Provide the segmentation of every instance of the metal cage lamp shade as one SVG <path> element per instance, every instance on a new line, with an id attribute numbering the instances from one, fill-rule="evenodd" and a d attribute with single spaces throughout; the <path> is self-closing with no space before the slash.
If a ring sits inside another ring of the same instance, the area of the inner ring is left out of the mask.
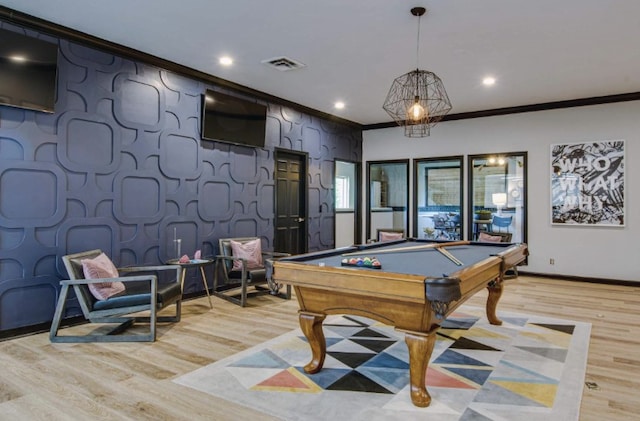
<path id="1" fill-rule="evenodd" d="M 429 136 L 431 127 L 438 123 L 452 108 L 451 104 L 441 79 L 433 72 L 422 70 L 418 68 L 395 79 L 387 95 L 383 108 L 400 126 L 404 126 L 406 137 L 424 137 Z M 419 7 L 411 9 L 412 15 L 420 17 L 425 13 L 426 9 Z M 418 50 L 419 48 L 419 25 L 418 27 Z"/>

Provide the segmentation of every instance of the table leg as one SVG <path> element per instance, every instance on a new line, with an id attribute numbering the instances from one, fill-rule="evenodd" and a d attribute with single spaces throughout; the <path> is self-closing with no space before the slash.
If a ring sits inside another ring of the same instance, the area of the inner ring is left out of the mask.
<path id="1" fill-rule="evenodd" d="M 322 323 L 326 316 L 318 314 L 300 312 L 299 317 L 299 322 L 302 330 L 310 345 L 312 353 L 312 359 L 304 368 L 305 372 L 312 374 L 317 373 L 322 368 L 326 354 L 326 343 L 322 328 Z"/>
<path id="2" fill-rule="evenodd" d="M 184 283 L 186 275 L 186 269 L 183 267 L 181 267 L 181 290 L 184 291 Z"/>
<path id="3" fill-rule="evenodd" d="M 414 405 L 420 407 L 425 407 L 429 406 L 431 399 L 426 387 L 426 373 L 436 340 L 436 331 L 424 335 L 405 332 L 405 341 L 408 347 L 410 364 L 410 388 L 411 398 Z"/>
<path id="4" fill-rule="evenodd" d="M 204 267 L 202 266 L 200 266 L 200 270 L 204 287 L 209 301 L 210 307 L 211 308 L 213 308 L 210 295 L 209 290 L 207 279 L 205 274 Z"/>
<path id="5" fill-rule="evenodd" d="M 487 287 L 489 292 L 486 305 L 486 310 L 487 318 L 492 325 L 501 325 L 502 321 L 498 318 L 496 314 L 497 304 L 502 294 L 503 290 L 503 282 L 498 278 L 491 282 Z"/>

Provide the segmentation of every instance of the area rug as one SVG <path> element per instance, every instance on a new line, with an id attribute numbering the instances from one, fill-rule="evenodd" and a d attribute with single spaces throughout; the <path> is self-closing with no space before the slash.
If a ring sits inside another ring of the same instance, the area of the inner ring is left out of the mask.
<path id="1" fill-rule="evenodd" d="M 302 367 L 310 361 L 311 353 L 305 337 L 298 329 L 175 379 L 175 382 L 285 420 L 377 420 L 500 421 L 523 420 L 531 421 L 578 420 L 585 374 L 591 324 L 531 315 L 501 312 L 502 326 L 488 325 L 483 309 L 464 306 L 445 321 L 438 334 L 438 338 L 427 372 L 427 387 L 433 401 L 428 408 L 417 408 L 410 402 L 408 353 L 403 334 L 390 327 L 358 316 L 328 316 L 323 325 L 327 344 L 327 356 L 322 370 L 314 375 L 307 375 Z"/>

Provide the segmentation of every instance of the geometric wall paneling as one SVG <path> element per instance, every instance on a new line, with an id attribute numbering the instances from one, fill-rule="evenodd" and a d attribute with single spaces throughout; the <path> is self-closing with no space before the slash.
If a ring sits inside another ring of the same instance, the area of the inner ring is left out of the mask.
<path id="1" fill-rule="evenodd" d="M 4 138 L 13 139 L 18 142 L 23 150 L 21 159 L 30 160 L 35 159 L 37 154 L 43 152 L 39 150 L 44 146 L 53 146 L 57 141 L 57 137 L 55 133 L 55 116 L 50 114 L 36 113 L 25 110 L 2 106 L 0 112 L 0 136 Z M 47 155 L 47 161 L 51 161 L 51 157 Z M 5 159 L 12 159 L 8 157 Z"/>
<path id="2" fill-rule="evenodd" d="M 128 228 L 138 228 L 131 232 L 125 233 L 121 232 L 120 239 L 119 266 L 150 265 L 158 264 L 159 248 L 157 226 L 148 226 L 141 224 L 134 227 L 125 227 Z"/>
<path id="3" fill-rule="evenodd" d="M 302 140 L 303 149 L 309 153 L 310 157 L 319 158 L 323 156 L 321 133 L 317 128 L 312 127 L 308 126 L 304 126 L 302 131 L 302 135 L 303 141 Z"/>
<path id="4" fill-rule="evenodd" d="M 300 151 L 305 150 L 302 144 L 303 138 L 303 123 L 305 119 L 305 115 L 297 111 L 287 107 L 280 107 L 280 112 L 276 114 L 281 118 L 281 142 L 280 147 L 293 150 Z"/>
<path id="5" fill-rule="evenodd" d="M 28 279 L 17 279 L 0 281 L 0 330 L 14 329 L 25 325 L 49 322 L 52 318 L 58 296 L 57 287 L 60 279 L 54 275 L 33 277 Z M 30 304 L 25 307 L 25 302 Z"/>
<path id="6" fill-rule="evenodd" d="M 329 190 L 333 188 L 334 160 L 329 160 L 323 159 L 325 160 L 320 161 L 320 184 L 323 189 Z M 333 200 L 330 201 L 333 203 Z"/>
<path id="7" fill-rule="evenodd" d="M 177 235 L 181 240 L 181 253 L 192 257 L 196 250 L 202 250 L 202 240 L 198 234 L 198 225 L 192 220 L 190 221 L 183 221 L 179 222 L 177 221 L 173 223 L 173 227 L 176 228 Z"/>
<path id="8" fill-rule="evenodd" d="M 320 210 L 321 201 L 320 200 L 321 191 L 318 187 L 309 185 L 307 193 L 308 203 L 308 227 L 309 233 L 319 233 L 321 215 Z M 314 245 L 309 244 L 309 251 L 318 251 L 322 244 L 319 240 L 319 237 L 315 237 Z"/>
<path id="9" fill-rule="evenodd" d="M 0 280 L 0 284 L 4 283 L 6 279 L 13 279 L 24 278 L 24 274 L 25 272 L 23 264 L 18 260 L 14 258 L 9 258 L 3 254 L 3 258 L 0 258 L 0 265 L 2 268 L 2 277 Z"/>
<path id="10" fill-rule="evenodd" d="M 298 125 L 301 125 L 307 117 L 304 113 L 289 107 L 282 106 L 280 111 L 281 115 L 285 122 Z"/>
<path id="11" fill-rule="evenodd" d="M 331 247 L 329 245 L 334 244 L 334 217 L 332 216 L 330 217 L 325 217 L 321 219 L 319 230 L 320 235 L 319 240 L 323 247 Z"/>
<path id="12" fill-rule="evenodd" d="M 278 147 L 282 147 L 288 149 L 292 149 L 290 144 L 285 146 L 281 144 L 282 135 L 281 126 L 281 121 L 275 116 L 271 115 L 271 110 L 274 108 L 270 106 L 268 107 L 267 116 L 265 130 L 265 148 L 272 149 Z"/>
<path id="13" fill-rule="evenodd" d="M 201 238 L 196 221 L 180 216 L 168 216 L 163 219 L 159 225 L 159 232 L 158 245 L 160 249 L 160 255 L 161 261 L 178 258 L 185 254 L 192 257 L 195 251 L 202 248 L 203 239 Z M 179 250 L 175 240 L 180 240 L 180 245 Z"/>
<path id="14" fill-rule="evenodd" d="M 160 136 L 160 170 L 166 177 L 182 179 L 196 179 L 201 176 L 202 164 L 199 154 L 200 150 L 199 142 L 195 138 L 181 135 L 173 131 L 165 130 Z"/>
<path id="15" fill-rule="evenodd" d="M 116 94 L 114 100 L 114 116 L 119 123 L 125 127 L 154 132 L 159 132 L 164 128 L 165 114 L 166 109 L 165 104 L 165 97 L 164 90 L 159 82 L 148 77 L 142 77 L 138 75 L 129 73 L 119 73 L 114 80 L 114 91 Z"/>
<path id="16" fill-rule="evenodd" d="M 126 70 L 126 63 L 131 67 L 131 62 L 126 61 L 119 57 L 61 39 L 59 45 L 58 74 L 65 74 L 64 78 L 58 78 L 58 86 L 56 110 L 64 109 L 82 111 L 94 115 L 113 116 L 113 79 L 118 73 Z M 105 112 L 105 107 L 100 105 L 105 103 L 107 99 L 109 111 Z"/>
<path id="17" fill-rule="evenodd" d="M 274 185 L 272 181 L 266 183 L 259 183 L 257 190 L 257 195 L 259 198 L 257 205 L 257 216 L 261 219 L 265 220 L 270 221 L 274 218 L 274 198 L 275 196 Z"/>
<path id="18" fill-rule="evenodd" d="M 146 224 L 157 223 L 163 218 L 164 214 L 165 193 L 164 184 L 157 178 L 157 174 L 151 171 L 121 171 L 114 177 L 113 184 L 113 193 L 115 201 L 113 208 L 113 216 L 120 222 L 124 224 L 133 224 L 142 223 Z"/>
<path id="19" fill-rule="evenodd" d="M 107 174 L 112 173 L 120 167 L 120 152 L 121 140 L 119 126 L 114 120 L 90 114 L 70 111 L 63 114 L 58 121 L 58 160 L 68 171 Z"/>
<path id="20" fill-rule="evenodd" d="M 169 217 L 160 224 L 160 238 L 159 243 L 160 253 L 162 261 L 166 261 L 170 259 L 178 258 L 183 255 L 187 255 L 192 259 L 196 250 L 201 250 L 204 258 L 206 256 L 203 245 L 203 240 L 200 235 L 198 226 L 195 221 L 182 218 L 177 218 Z M 203 291 L 203 287 L 202 283 L 197 276 L 199 276 L 199 271 L 188 271 L 185 280 L 183 290 L 185 294 L 190 293 Z M 173 238 L 180 240 L 178 250 L 178 245 Z"/>
<path id="21" fill-rule="evenodd" d="M 114 260 L 117 266 L 120 253 L 120 229 L 116 222 L 113 218 L 99 217 L 88 218 L 69 218 L 60 224 L 57 234 L 57 243 L 59 247 L 60 256 L 73 253 L 94 249 L 100 249 Z"/>
<path id="22" fill-rule="evenodd" d="M 23 123 L 26 117 L 26 110 L 12 107 L 2 106 L 0 109 L 0 128 L 2 131 L 2 137 L 16 138 L 9 132 L 14 129 L 19 128 Z"/>
<path id="23" fill-rule="evenodd" d="M 205 91 L 201 83 L 192 79 L 180 75 L 175 73 L 164 70 L 160 70 L 160 80 L 165 87 L 179 94 L 180 97 L 187 96 L 197 97 L 197 100 L 200 101 L 200 95 Z"/>
<path id="24" fill-rule="evenodd" d="M 228 219 L 232 216 L 233 210 L 232 206 L 231 189 L 229 180 L 203 180 L 200 181 L 198 207 L 198 213 L 200 218 L 205 221 L 214 221 L 218 219 Z"/>
<path id="25" fill-rule="evenodd" d="M 226 169 L 233 182 L 240 184 L 249 183 L 257 183 L 260 179 L 261 174 L 260 169 L 261 165 L 259 163 L 258 157 L 259 149 L 240 146 L 233 146 L 233 153 L 229 156 L 230 162 Z"/>
<path id="26" fill-rule="evenodd" d="M 201 84 L 183 77 L 165 71 L 161 71 L 160 76 L 164 89 L 166 104 L 166 112 L 165 129 L 172 129 L 178 131 L 183 134 L 199 139 L 200 137 L 200 130 L 199 123 L 201 94 L 204 90 Z"/>
<path id="27" fill-rule="evenodd" d="M 59 51 L 66 60 L 71 64 L 100 72 L 106 74 L 113 74 L 122 71 L 122 67 L 125 60 L 117 56 L 92 48 L 86 47 L 80 44 L 71 42 L 64 40 L 60 40 L 59 45 Z"/>
<path id="28" fill-rule="evenodd" d="M 243 217 L 235 218 L 231 221 L 229 225 L 230 229 L 229 234 L 234 237 L 239 237 L 260 236 L 260 234 L 266 235 L 271 233 L 261 233 L 256 220 L 245 216 Z"/>
<path id="29" fill-rule="evenodd" d="M 205 257 L 217 254 L 219 237 L 259 236 L 266 250 L 274 250 L 274 157 L 276 148 L 307 153 L 309 211 L 307 247 L 310 251 L 333 247 L 333 159 L 360 161 L 362 152 L 359 128 L 314 117 L 287 106 L 244 96 L 268 106 L 265 148 L 253 148 L 221 142 L 202 141 L 200 135 L 201 94 L 208 88 L 219 91 L 223 88 L 60 39 L 56 112 L 49 114 L 0 106 L 0 330 L 40 324 L 55 305 L 59 279 L 67 276 L 60 259 L 61 255 L 100 247 L 117 265 L 158 264 L 175 257 L 174 232 L 181 241 L 181 253 L 191 256 L 199 248 Z M 190 272 L 185 282 L 186 293 L 203 293 L 202 281 Z M 80 314 L 76 298 L 69 298 L 65 317 Z M 12 315 L 16 308 L 23 312 Z"/>
<path id="30" fill-rule="evenodd" d="M 47 226 L 53 226 L 60 222 L 65 216 L 65 175 L 59 167 L 47 162 L 4 161 L 0 162 L 0 227 L 17 228 Z"/>
<path id="31" fill-rule="evenodd" d="M 40 275 L 55 275 L 59 273 L 56 268 L 57 263 L 55 257 L 58 251 L 56 240 L 56 231 L 50 228 L 40 229 L 29 228 L 13 229 L 1 227 L 0 234 L 1 253 L 0 262 L 0 280 L 17 279 L 27 280 Z"/>
<path id="32" fill-rule="evenodd" d="M 3 129 L 0 136 L 0 152 L 4 159 L 19 160 L 24 160 L 24 149 L 20 143 L 20 142 L 15 139 L 11 138 L 7 136 L 7 131 L 0 125 Z M 0 122 L 2 122 L 2 110 L 0 110 Z"/>

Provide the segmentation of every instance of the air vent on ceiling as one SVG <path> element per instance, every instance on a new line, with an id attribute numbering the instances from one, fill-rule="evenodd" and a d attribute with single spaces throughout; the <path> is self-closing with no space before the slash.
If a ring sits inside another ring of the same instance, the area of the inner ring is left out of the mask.
<path id="1" fill-rule="evenodd" d="M 298 61 L 283 56 L 281 57 L 276 57 L 268 59 L 261 61 L 261 63 L 274 68 L 280 71 L 287 71 L 299 69 L 305 67 L 306 65 Z"/>

